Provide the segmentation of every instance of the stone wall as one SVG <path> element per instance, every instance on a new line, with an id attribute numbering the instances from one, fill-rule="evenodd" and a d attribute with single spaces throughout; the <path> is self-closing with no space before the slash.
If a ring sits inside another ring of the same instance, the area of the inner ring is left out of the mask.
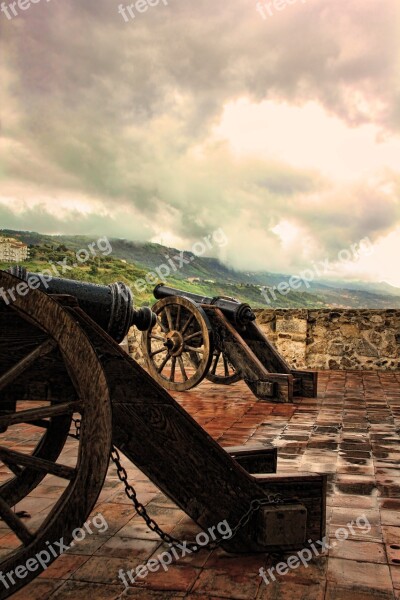
<path id="1" fill-rule="evenodd" d="M 335 310 L 277 309 L 257 310 L 257 321 L 270 340 L 295 368 L 369 370 L 393 370 L 400 369 L 400 310 L 362 310 L 340 309 Z"/>
<path id="2" fill-rule="evenodd" d="M 296 309 L 267 309 L 257 311 L 257 322 L 270 340 L 294 368 L 305 368 L 323 370 L 327 369 L 372 370 L 393 370 L 400 369 L 400 310 L 360 310 L 342 309 L 332 310 L 328 309 L 318 310 Z M 142 354 L 140 345 L 141 333 L 132 328 L 129 337 L 129 350 L 132 357 L 143 364 Z"/>

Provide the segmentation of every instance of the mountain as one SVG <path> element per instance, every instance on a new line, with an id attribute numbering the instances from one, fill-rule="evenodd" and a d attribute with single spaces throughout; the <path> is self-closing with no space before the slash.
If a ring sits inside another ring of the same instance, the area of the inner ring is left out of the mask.
<path id="1" fill-rule="evenodd" d="M 158 280 L 165 275 L 168 285 L 204 295 L 223 295 L 235 297 L 256 307 L 287 308 L 400 308 L 400 289 L 385 283 L 371 283 L 335 280 L 316 280 L 303 283 L 297 290 L 290 287 L 291 275 L 267 272 L 239 271 L 230 268 L 215 258 L 200 256 L 158 244 L 136 242 L 120 239 L 111 239 L 104 245 L 104 254 L 96 246 L 94 255 L 87 250 L 96 237 L 59 235 L 53 236 L 32 232 L 7 230 L 0 230 L 0 236 L 14 237 L 31 246 L 31 258 L 24 264 L 28 269 L 37 272 L 63 261 L 70 265 L 64 276 L 71 278 L 101 283 L 110 283 L 116 280 L 122 280 L 131 285 L 137 305 L 153 303 L 152 289 L 156 280 L 146 283 L 145 278 L 149 271 L 155 272 Z M 85 261 L 77 260 L 76 253 L 81 250 L 81 257 L 88 257 Z M 0 263 L 0 268 L 6 269 L 8 265 Z"/>

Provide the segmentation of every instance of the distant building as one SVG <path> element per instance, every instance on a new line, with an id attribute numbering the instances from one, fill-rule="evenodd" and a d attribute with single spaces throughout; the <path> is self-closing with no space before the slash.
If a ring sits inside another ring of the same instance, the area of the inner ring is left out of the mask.
<path id="1" fill-rule="evenodd" d="M 5 262 L 21 262 L 26 260 L 29 256 L 29 250 L 27 245 L 13 238 L 8 238 L 0 237 L 0 261 Z"/>

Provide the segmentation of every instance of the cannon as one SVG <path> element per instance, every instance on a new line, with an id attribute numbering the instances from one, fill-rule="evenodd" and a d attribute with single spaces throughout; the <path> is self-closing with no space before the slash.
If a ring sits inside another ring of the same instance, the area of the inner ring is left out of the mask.
<path id="1" fill-rule="evenodd" d="M 36 288 L 53 295 L 66 295 L 75 297 L 86 314 L 108 333 L 113 339 L 119 343 L 123 340 L 133 325 L 141 331 L 149 329 L 155 324 L 155 317 L 150 308 L 144 307 L 138 310 L 134 308 L 132 291 L 124 282 L 117 282 L 105 286 L 79 281 L 45 276 L 28 272 L 25 268 L 18 265 L 10 268 L 8 272 L 27 282 L 36 281 Z"/>
<path id="2" fill-rule="evenodd" d="M 256 317 L 250 306 L 235 299 L 223 296 L 209 298 L 160 284 L 155 287 L 153 294 L 158 301 L 152 308 L 157 317 L 156 325 L 143 332 L 142 345 L 149 373 L 166 389 L 176 391 L 190 390 L 205 378 L 217 384 L 229 385 L 243 379 L 256 397 L 263 400 L 281 402 L 292 402 L 295 396 L 316 397 L 318 373 L 311 371 L 294 370 L 273 346 L 255 322 Z"/>
<path id="3" fill-rule="evenodd" d="M 7 537 L 7 551 L 2 547 L 0 570 L 0 600 L 9 596 L 46 568 L 37 559 L 44 551 L 48 556 L 47 565 L 57 557 L 49 552 L 60 539 L 67 546 L 73 538 L 73 532 L 85 523 L 101 491 L 112 452 L 119 451 L 132 462 L 164 493 L 204 529 L 226 520 L 237 535 L 222 542 L 227 552 L 262 552 L 303 547 L 324 537 L 326 475 L 314 473 L 276 474 L 277 449 L 271 446 L 223 448 L 190 416 L 170 394 L 124 351 L 98 322 L 108 322 L 109 308 L 106 301 L 94 320 L 81 306 L 88 307 L 86 295 L 79 296 L 84 287 L 73 287 L 70 281 L 57 282 L 56 294 L 50 294 L 5 271 L 0 271 L 0 524 L 2 535 Z M 23 513 L 31 499 L 43 494 L 43 486 L 50 486 L 49 506 L 31 519 L 25 519 Z M 135 502 L 135 507 L 143 517 L 143 506 Z M 74 289 L 76 296 L 65 294 Z"/>

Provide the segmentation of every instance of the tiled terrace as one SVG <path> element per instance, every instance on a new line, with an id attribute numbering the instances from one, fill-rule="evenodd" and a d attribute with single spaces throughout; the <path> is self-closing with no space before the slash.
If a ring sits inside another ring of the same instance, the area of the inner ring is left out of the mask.
<path id="1" fill-rule="evenodd" d="M 162 551 L 159 540 L 149 531 L 128 500 L 112 465 L 96 509 L 108 520 L 109 528 L 103 535 L 91 535 L 54 563 L 41 576 L 12 598 L 16 600 L 67 600 L 110 600 L 122 598 L 174 600 L 180 598 L 195 600 L 220 599 L 251 600 L 363 600 L 400 598 L 400 373 L 322 372 L 320 376 L 318 399 L 297 399 L 295 406 L 258 402 L 243 383 L 226 388 L 205 382 L 192 392 L 176 394 L 177 398 L 202 426 L 223 445 L 235 445 L 255 442 L 272 442 L 279 447 L 278 471 L 283 472 L 308 471 L 329 473 L 328 532 L 333 539 L 338 528 L 362 515 L 367 517 L 372 529 L 367 533 L 356 531 L 345 541 L 338 542 L 328 555 L 314 559 L 307 568 L 302 566 L 266 586 L 258 575 L 260 566 L 270 566 L 265 555 L 233 556 L 218 550 L 184 558 L 165 572 L 149 574 L 140 584 L 125 591 L 117 576 L 119 569 L 132 569 Z M 164 529 L 185 540 L 191 539 L 199 529 L 134 467 L 129 467 L 129 474 L 135 484 L 140 499 Z M 42 488 L 27 509 L 34 514 L 46 508 L 51 491 Z M 7 535 L 0 538 L 0 548 L 7 548 Z"/>

